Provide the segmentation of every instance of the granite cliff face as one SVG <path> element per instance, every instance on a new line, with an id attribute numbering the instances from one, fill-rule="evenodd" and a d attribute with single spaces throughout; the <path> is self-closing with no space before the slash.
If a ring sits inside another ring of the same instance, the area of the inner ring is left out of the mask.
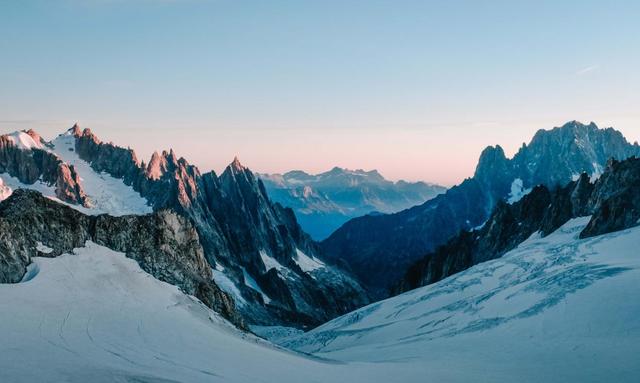
<path id="1" fill-rule="evenodd" d="M 0 283 L 17 283 L 23 278 L 33 256 L 53 257 L 72 252 L 74 248 L 83 247 L 88 240 L 122 253 L 138 262 L 141 268 L 158 279 L 177 286 L 187 293 L 195 296 L 207 305 L 240 327 L 245 326 L 235 308 L 233 300 L 213 282 L 211 270 L 204 256 L 197 232 L 188 220 L 168 210 L 161 210 L 149 215 L 112 217 L 108 215 L 90 216 L 46 198 L 36 191 L 18 189 L 0 205 Z"/>
<path id="2" fill-rule="evenodd" d="M 393 182 L 386 180 L 378 171 L 351 170 L 334 167 L 331 171 L 313 175 L 300 171 L 292 171 L 282 174 L 259 174 L 271 199 L 293 209 L 300 224 L 316 241 L 324 239 L 349 219 L 376 212 L 381 213 L 394 213 L 425 202 L 446 190 L 443 186 L 421 182 L 412 183 L 403 181 Z"/>
<path id="3" fill-rule="evenodd" d="M 610 158 L 621 160 L 640 153 L 640 148 L 637 143 L 629 144 L 620 133 L 611 128 L 600 129 L 593 123 L 586 125 L 573 121 L 557 128 L 538 131 L 529 145 L 524 145 L 512 159 L 507 159 L 501 146 L 489 147 L 482 152 L 474 176 L 422 205 L 394 214 L 359 217 L 348 222 L 320 244 L 326 255 L 336 262 L 345 264 L 369 287 L 384 296 L 391 285 L 397 281 L 411 264 L 446 242 L 462 230 L 470 230 L 483 224 L 489 217 L 494 207 L 503 199 L 514 203 L 532 188 L 540 184 L 553 188 L 568 183 L 584 172 L 592 176 L 599 176 Z"/>
<path id="4" fill-rule="evenodd" d="M 584 173 L 576 180 L 562 187 L 537 186 L 520 200 L 512 204 L 500 201 L 483 227 L 472 231 L 463 231 L 443 245 L 425 256 L 410 267 L 405 275 L 396 285 L 393 292 L 396 294 L 436 282 L 479 263 L 500 257 L 536 233 L 544 237 L 554 231 L 573 218 L 592 215 L 590 221 L 580 233 L 580 238 L 584 238 L 626 229 L 640 224 L 640 159 L 632 157 L 623 161 L 610 160 L 601 176 L 591 184 L 588 174 Z"/>

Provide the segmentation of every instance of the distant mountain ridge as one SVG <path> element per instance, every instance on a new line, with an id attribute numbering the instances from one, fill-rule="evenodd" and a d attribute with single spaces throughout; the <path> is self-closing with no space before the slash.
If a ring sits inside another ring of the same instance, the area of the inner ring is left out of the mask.
<path id="1" fill-rule="evenodd" d="M 388 287 L 398 279 L 410 264 L 456 235 L 461 230 L 469 230 L 485 223 L 497 203 L 505 198 L 514 203 L 536 185 L 543 184 L 552 187 L 564 185 L 584 172 L 596 177 L 601 173 L 610 157 L 619 160 L 640 154 L 638 143 L 630 144 L 621 133 L 611 128 L 599 129 L 594 122 L 586 125 L 576 121 L 572 121 L 550 130 L 539 130 L 528 145 L 524 144 L 512 159 L 508 159 L 499 145 L 488 147 L 481 154 L 474 176 L 424 204 L 395 214 L 359 217 L 348 222 L 320 244 L 326 255 L 338 262 L 347 264 L 365 284 L 385 295 Z"/>
<path id="2" fill-rule="evenodd" d="M 447 190 L 439 185 L 424 182 L 388 181 L 376 170 L 366 171 L 361 169 L 353 170 L 335 167 L 329 171 L 313 175 L 299 170 L 290 171 L 283 174 L 259 174 L 270 197 L 283 205 L 293 209 L 302 228 L 316 240 L 324 239 L 349 219 L 372 213 L 393 213 L 422 203 Z"/>

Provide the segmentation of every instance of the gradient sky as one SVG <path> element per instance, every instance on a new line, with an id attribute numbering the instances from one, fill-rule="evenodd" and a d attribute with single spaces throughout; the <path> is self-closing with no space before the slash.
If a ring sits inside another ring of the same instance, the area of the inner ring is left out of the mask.
<path id="1" fill-rule="evenodd" d="M 131 146 L 146 160 L 154 149 L 172 148 L 202 169 L 219 171 L 236 156 L 254 171 L 279 172 L 295 169 L 318 172 L 337 166 L 380 170 L 387 178 L 434 181 L 451 186 L 472 174 L 479 154 L 486 145 L 500 143 L 510 155 L 538 129 L 555 127 L 573 119 L 619 128 L 632 142 L 640 138 L 640 1 L 448 1 L 343 1 L 109 0 L 0 0 L 0 132 L 31 128 L 50 138 L 78 121 L 82 127 L 92 128 L 101 139 Z"/>

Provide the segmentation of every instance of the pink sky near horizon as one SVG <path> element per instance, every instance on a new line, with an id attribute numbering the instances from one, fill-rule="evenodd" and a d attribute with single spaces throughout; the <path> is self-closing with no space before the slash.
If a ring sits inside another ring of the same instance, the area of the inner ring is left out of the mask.
<path id="1" fill-rule="evenodd" d="M 79 121 L 81 128 L 89 128 L 104 141 L 112 141 L 118 145 L 132 147 L 140 159 L 146 161 L 154 150 L 172 149 L 205 172 L 212 169 L 219 174 L 237 155 L 243 164 L 255 172 L 266 173 L 281 173 L 291 170 L 302 170 L 312 174 L 328 171 L 335 166 L 351 169 L 377 170 L 386 178 L 392 180 L 423 181 L 452 186 L 473 175 L 479 155 L 486 146 L 500 144 L 510 158 L 524 142 L 528 143 L 537 129 L 550 129 L 571 120 L 567 118 L 556 122 L 542 121 L 529 123 L 508 121 L 498 122 L 443 124 L 404 124 L 403 129 L 381 126 L 341 128 L 335 125 L 324 129 L 312 128 L 263 127 L 236 129 L 224 129 L 193 124 L 174 129 L 167 125 L 160 126 L 127 124 L 105 125 L 97 121 Z M 73 122 L 49 121 L 6 121 L 0 124 L 0 132 L 5 133 L 15 130 L 33 128 L 48 140 L 72 126 Z M 640 135 L 640 119 L 608 119 L 594 120 L 601 128 L 612 126 L 621 131 L 630 142 L 636 141 Z M 585 119 L 581 122 L 587 123 L 594 119 Z"/>

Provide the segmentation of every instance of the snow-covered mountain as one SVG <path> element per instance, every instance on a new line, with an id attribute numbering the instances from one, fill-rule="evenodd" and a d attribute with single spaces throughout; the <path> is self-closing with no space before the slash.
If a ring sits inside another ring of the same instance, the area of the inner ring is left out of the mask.
<path id="1" fill-rule="evenodd" d="M 293 209 L 302 228 L 316 240 L 323 240 L 349 219 L 375 212 L 380 213 L 393 213 L 422 203 L 445 191 L 444 187 L 434 184 L 419 182 L 414 183 L 403 181 L 394 182 L 387 180 L 377 171 L 352 170 L 335 167 L 329 171 L 313 175 L 298 170 L 280 174 L 259 174 L 270 196 L 273 200 Z"/>
<path id="2" fill-rule="evenodd" d="M 483 224 L 489 217 L 495 205 L 503 199 L 515 202 L 534 186 L 542 184 L 552 187 L 564 185 L 584 172 L 595 178 L 601 173 L 610 158 L 621 159 L 640 154 L 640 147 L 637 143 L 629 144 L 621 133 L 611 128 L 600 129 L 593 123 L 587 125 L 573 121 L 555 129 L 538 131 L 528 145 L 523 145 L 513 158 L 508 159 L 500 146 L 486 148 L 481 154 L 474 176 L 421 205 L 394 214 L 358 217 L 346 223 L 320 244 L 326 255 L 338 262 L 348 264 L 351 270 L 371 289 L 377 289 L 383 296 L 389 287 L 399 279 L 410 265 L 450 239 L 461 230 L 469 230 Z"/>
<path id="3" fill-rule="evenodd" d="M 285 323 L 296 326 L 317 325 L 328 319 L 368 303 L 368 297 L 357 281 L 338 268 L 327 264 L 320 259 L 315 243 L 301 230 L 292 211 L 270 200 L 261 182 L 236 159 L 219 176 L 212 172 L 201 174 L 197 168 L 171 151 L 154 154 L 148 164 L 138 160 L 133 150 L 102 142 L 89 129 L 81 130 L 77 125 L 48 143 L 33 131 L 21 132 L 0 136 L 0 193 L 5 199 L 17 188 L 30 188 L 88 215 L 107 214 L 111 216 L 140 215 L 170 209 L 186 219 L 195 227 L 204 256 L 212 270 L 213 282 L 234 297 L 239 311 L 248 323 L 271 324 Z M 27 260 L 36 254 L 33 249 L 20 249 L 18 256 Z M 59 250 L 69 251 L 68 245 Z"/>

